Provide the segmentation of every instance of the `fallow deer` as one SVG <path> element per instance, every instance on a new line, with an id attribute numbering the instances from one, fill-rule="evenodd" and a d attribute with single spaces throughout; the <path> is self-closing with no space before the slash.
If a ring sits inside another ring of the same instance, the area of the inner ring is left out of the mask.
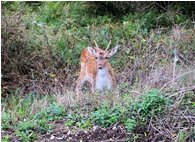
<path id="1" fill-rule="evenodd" d="M 108 61 L 108 59 L 116 53 L 119 47 L 119 46 L 114 47 L 111 51 L 108 51 L 111 41 L 109 43 L 106 49 L 104 50 L 100 49 L 94 39 L 95 46 L 97 47 L 88 47 L 84 49 L 81 53 L 80 64 L 81 68 L 80 70 L 80 74 L 77 80 L 77 86 L 76 88 L 77 96 L 78 94 L 79 96 L 82 85 L 85 81 L 88 81 L 91 85 L 91 90 L 94 94 L 95 90 L 98 90 L 102 91 L 105 89 L 110 90 L 116 86 L 116 81 L 114 76 L 112 67 Z"/>

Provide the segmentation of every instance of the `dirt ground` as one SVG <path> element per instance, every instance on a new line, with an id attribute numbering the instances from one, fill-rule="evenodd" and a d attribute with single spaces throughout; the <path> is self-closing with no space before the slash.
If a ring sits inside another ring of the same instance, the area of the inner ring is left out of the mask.
<path id="1" fill-rule="evenodd" d="M 117 123 L 117 124 L 105 129 L 106 128 L 101 128 L 97 126 L 93 126 L 93 128 L 89 130 L 82 130 L 75 127 L 73 127 L 69 129 L 64 125 L 64 121 L 66 120 L 57 120 L 59 121 L 50 122 L 54 124 L 54 126 L 51 132 L 44 134 L 38 136 L 37 140 L 33 141 L 36 142 L 65 142 L 63 141 L 72 142 L 118 142 L 125 142 L 130 140 L 131 134 L 126 132 L 125 128 L 121 125 L 123 124 Z M 13 131 L 11 130 L 5 130 L 7 131 L 2 131 L 2 136 L 9 135 L 10 137 L 10 142 L 19 142 L 20 140 L 15 135 Z"/>
<path id="2" fill-rule="evenodd" d="M 75 128 L 77 127 L 72 127 L 72 128 L 68 130 L 65 126 L 64 124 L 64 120 L 59 120 L 61 121 L 55 121 L 54 124 L 55 125 L 52 131 L 52 132 L 45 134 L 40 136 L 36 142 L 62 142 L 66 141 L 71 142 L 99 142 L 124 141 L 128 141 L 131 134 L 126 133 L 125 128 L 120 124 L 115 125 L 105 129 L 97 126 L 92 126 L 94 127 L 90 130 L 82 130 Z"/>

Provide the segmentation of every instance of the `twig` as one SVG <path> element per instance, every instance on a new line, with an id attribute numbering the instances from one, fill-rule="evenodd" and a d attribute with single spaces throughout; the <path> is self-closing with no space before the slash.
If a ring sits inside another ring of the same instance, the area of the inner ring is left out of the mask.
<path id="1" fill-rule="evenodd" d="M 151 52 L 141 58 L 143 59 L 150 55 L 151 57 L 151 55 L 154 51 L 158 49 L 159 45 L 159 44 L 156 45 L 158 46 L 151 51 Z"/>
<path id="2" fill-rule="evenodd" d="M 177 51 L 175 47 L 174 51 L 174 55 L 173 68 L 173 75 L 172 73 L 173 77 L 173 78 L 172 82 L 173 80 L 172 85 L 174 85 L 174 83 L 175 79 L 174 81 L 175 76 L 176 66 L 178 59 L 177 55 Z"/>
<path id="3" fill-rule="evenodd" d="M 166 11 L 167 9 L 161 5 L 156 2 L 153 3 L 157 5 L 160 7 L 164 10 Z"/>
<path id="4" fill-rule="evenodd" d="M 173 94 L 167 97 L 169 98 L 175 96 L 175 94 L 177 95 L 179 93 L 183 93 L 195 90 L 195 85 L 193 86 L 184 88 L 180 89 L 182 88 L 178 89 L 177 89 L 173 91 L 169 91 L 170 94 L 170 92 L 175 93 Z"/>
<path id="5" fill-rule="evenodd" d="M 168 85 L 172 82 L 174 81 L 172 80 L 176 80 L 186 75 L 193 73 L 195 73 L 195 70 L 193 70 L 188 72 L 187 72 L 174 78 L 165 84 L 160 90 L 161 91 Z"/>
<path id="6" fill-rule="evenodd" d="M 172 106 L 172 108 L 175 108 L 173 109 L 177 108 L 183 99 L 185 95 L 186 94 L 182 93 L 181 94 L 179 97 L 178 101 L 175 102 Z"/>
<path id="7" fill-rule="evenodd" d="M 143 95 L 144 94 L 134 91 L 130 91 L 130 93 L 134 93 L 139 95 Z"/>
<path id="8" fill-rule="evenodd" d="M 100 141 L 93 141 L 96 142 L 124 142 L 129 140 L 129 138 L 125 139 L 115 140 L 113 139 L 112 141 L 112 139 Z"/>

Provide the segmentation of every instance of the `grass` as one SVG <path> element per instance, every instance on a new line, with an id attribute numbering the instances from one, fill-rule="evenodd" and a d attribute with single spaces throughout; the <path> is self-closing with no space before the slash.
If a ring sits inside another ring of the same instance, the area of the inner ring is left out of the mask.
<path id="1" fill-rule="evenodd" d="M 103 16 L 95 15 L 88 13 L 85 2 L 48 2 L 40 6 L 36 12 L 31 13 L 31 7 L 24 5 L 27 7 L 25 9 L 28 14 L 23 17 L 26 26 L 27 24 L 30 31 L 29 30 L 31 37 L 30 44 L 38 48 L 42 48 L 47 45 L 46 41 L 54 48 L 51 48 L 55 55 L 62 59 L 64 63 L 71 64 L 78 64 L 79 60 L 79 56 L 82 49 L 89 45 L 94 44 L 90 41 L 96 40 L 101 46 L 105 47 L 111 37 L 112 40 L 111 47 L 115 46 L 117 44 L 125 44 L 130 43 L 135 49 L 139 47 L 140 39 L 143 43 L 148 40 L 144 36 L 150 35 L 150 29 L 160 28 L 159 25 L 163 27 L 168 27 L 173 24 L 177 24 L 185 22 L 187 18 L 179 16 L 174 16 L 174 13 L 169 14 L 165 13 L 164 15 L 158 13 L 154 11 L 150 11 L 146 14 L 130 14 L 126 16 L 122 16 L 119 20 L 115 20 L 112 16 Z M 124 64 L 120 65 L 123 66 L 128 62 L 128 58 L 124 58 Z M 173 17 L 180 17 L 181 21 L 177 22 Z M 118 65 L 117 63 L 113 62 L 114 65 Z M 59 14 L 64 12 L 65 10 L 65 14 Z M 167 22 L 169 24 L 162 25 Z M 45 40 L 45 36 L 47 36 L 47 40 Z M 165 20 L 164 17 L 169 17 Z M 82 15 L 82 17 L 79 16 Z"/>
<path id="2" fill-rule="evenodd" d="M 106 94 L 104 101 L 99 100 L 98 104 L 92 105 L 91 109 L 85 110 L 87 106 L 79 106 L 76 102 L 72 109 L 68 109 L 68 106 L 64 107 L 63 105 L 58 104 L 56 96 L 41 96 L 33 94 L 29 94 L 24 98 L 12 96 L 12 98 L 8 97 L 6 101 L 5 99 L 2 104 L 3 105 L 2 120 L 2 129 L 6 130 L 10 129 L 13 130 L 15 135 L 22 141 L 31 141 L 37 139 L 37 135 L 43 134 L 50 131 L 53 126 L 49 122 L 56 120 L 64 119 L 66 120 L 64 125 L 70 128 L 73 126 L 76 126 L 81 129 L 91 129 L 93 125 L 96 125 L 104 127 L 108 127 L 120 121 L 126 126 L 127 130 L 131 132 L 134 128 L 135 129 L 140 122 L 139 122 L 142 118 L 146 123 L 148 115 L 154 115 L 158 114 L 164 111 L 160 108 L 165 105 L 159 98 L 157 93 L 152 91 L 154 93 L 148 92 L 144 99 L 139 99 L 139 101 L 135 101 L 129 96 L 118 96 L 118 101 L 114 101 L 115 104 L 113 105 L 110 100 L 110 94 Z M 141 115 L 139 119 L 135 116 L 139 114 Z M 150 112 L 153 108 L 158 111 Z M 147 100 L 151 98 L 149 97 L 153 97 L 155 98 L 149 101 Z M 19 100 L 14 103 L 8 103 L 14 101 Z M 93 100 L 87 103 L 93 103 Z M 64 95 L 72 95 L 68 93 Z M 99 96 L 92 96 L 97 97 L 96 100 L 97 100 Z M 155 103 L 159 103 L 157 107 Z M 3 137 L 6 139 L 6 136 Z"/>
<path id="3" fill-rule="evenodd" d="M 84 102 L 90 104 L 90 108 L 84 104 L 80 104 L 79 102 L 75 102 L 70 106 L 63 103 L 57 103 L 58 99 L 64 100 L 64 96 L 72 96 L 71 92 L 65 94 L 60 96 L 41 96 L 33 94 L 28 94 L 26 97 L 22 98 L 20 96 L 16 97 L 15 95 L 4 100 L 2 104 L 3 108 L 2 117 L 2 130 L 12 130 L 17 137 L 22 141 L 32 141 L 37 139 L 38 135 L 44 134 L 50 132 L 54 126 L 54 124 L 50 122 L 57 120 L 65 120 L 64 126 L 70 129 L 75 126 L 83 130 L 89 130 L 93 128 L 91 127 L 98 126 L 104 127 L 106 128 L 119 122 L 121 122 L 125 127 L 127 131 L 132 133 L 141 127 L 145 127 L 150 120 L 157 117 L 161 119 L 170 115 L 168 113 L 175 104 L 173 104 L 173 100 L 166 98 L 165 95 L 161 94 L 158 89 L 153 89 L 146 92 L 142 95 L 135 98 L 128 94 L 121 94 L 120 96 L 116 96 L 112 94 L 107 93 L 102 96 L 92 94 L 88 94 L 89 96 L 84 96 Z M 180 102 L 183 108 L 194 107 L 192 103 L 187 97 Z M 179 131 L 178 136 L 179 139 L 184 138 Z M 6 134 L 2 139 L 8 139 Z M 8 103 L 14 101 L 19 100 L 14 103 Z M 90 95 L 93 99 L 89 100 Z M 102 101 L 102 97 L 104 97 L 104 101 Z M 192 109 L 192 113 L 194 113 Z"/>
<path id="4" fill-rule="evenodd" d="M 15 135 L 22 141 L 31 141 L 37 138 L 38 134 L 42 134 L 47 132 L 51 130 L 52 127 L 47 123 L 50 121 L 61 119 L 62 119 L 65 114 L 65 110 L 64 110 L 63 106 L 59 105 L 53 101 L 55 98 L 51 96 L 51 97 L 46 96 L 44 97 L 34 94 L 27 94 L 29 95 L 23 98 L 19 96 L 17 97 L 14 95 L 5 99 L 2 103 L 3 108 L 2 115 L 1 120 L 2 118 L 2 129 L 5 130 L 9 129 L 13 130 Z"/>

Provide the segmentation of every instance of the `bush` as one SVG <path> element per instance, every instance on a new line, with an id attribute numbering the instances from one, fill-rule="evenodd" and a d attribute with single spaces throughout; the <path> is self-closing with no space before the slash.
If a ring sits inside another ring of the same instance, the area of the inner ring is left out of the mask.
<path id="1" fill-rule="evenodd" d="M 11 121 L 12 123 L 11 116 L 8 112 L 3 112 L 1 116 L 1 122 L 2 126 L 1 124 L 1 129 L 7 129 L 11 127 Z"/>
<path id="2" fill-rule="evenodd" d="M 124 125 L 128 132 L 132 132 L 138 125 L 135 119 L 127 118 L 125 119 L 127 120 L 123 120 L 123 125 Z"/>
<path id="3" fill-rule="evenodd" d="M 1 118 L 2 122 L 2 129 L 5 130 L 12 131 L 13 135 L 15 135 L 22 141 L 32 141 L 36 139 L 38 135 L 43 134 L 51 130 L 51 125 L 47 122 L 54 120 L 62 119 L 66 114 L 65 109 L 64 107 L 56 103 L 54 97 L 42 96 L 37 95 L 33 94 L 29 94 L 24 97 L 12 95 L 6 98 L 4 98 L 2 103 L 4 107 L 4 112 L 3 110 Z"/>
<path id="4" fill-rule="evenodd" d="M 155 89 L 153 90 L 151 90 L 147 91 L 145 95 L 141 97 L 141 101 L 138 105 L 139 109 L 139 114 L 143 117 L 152 117 L 152 116 L 160 114 L 164 112 L 165 110 L 165 108 L 166 104 L 170 101 L 168 100 L 161 94 L 159 90 Z"/>
<path id="5" fill-rule="evenodd" d="M 88 5 L 94 9 L 96 10 L 92 12 L 95 12 L 95 14 L 108 14 L 106 13 L 112 14 L 116 16 L 120 16 L 124 14 L 134 13 L 134 12 L 138 11 L 138 7 L 141 12 L 141 9 L 146 5 L 150 3 L 144 2 L 122 2 L 112 1 L 114 2 L 109 1 L 105 2 L 103 1 L 101 2 L 87 2 Z"/>
<path id="6" fill-rule="evenodd" d="M 48 104 L 50 105 L 43 110 L 35 114 L 34 117 L 36 119 L 44 119 L 51 120 L 60 119 L 63 115 L 64 117 L 66 113 L 65 112 L 65 108 L 63 106 L 56 104 L 58 103 L 52 102 L 54 103 Z"/>
<path id="7" fill-rule="evenodd" d="M 113 106 L 113 108 L 109 108 L 108 106 L 103 104 L 103 105 L 98 108 L 97 109 L 96 111 L 92 112 L 92 120 L 95 124 L 103 127 L 107 127 L 111 125 L 111 124 L 115 124 L 117 121 L 120 115 L 120 111 L 118 107 L 114 108 Z"/>
<path id="8" fill-rule="evenodd" d="M 107 127 L 114 124 L 120 120 L 128 131 L 132 131 L 139 125 L 137 124 L 142 125 L 147 123 L 148 119 L 154 116 L 160 115 L 164 113 L 165 111 L 165 107 L 170 101 L 163 96 L 157 89 L 152 89 L 154 90 L 149 90 L 147 93 L 142 96 L 141 97 L 139 101 L 134 101 L 134 103 L 130 103 L 132 102 L 127 100 L 125 101 L 129 102 L 128 105 L 114 104 L 116 105 L 111 107 L 104 103 L 99 106 L 96 111 L 92 112 L 91 118 L 93 122 L 97 125 L 104 127 Z"/>
<path id="9" fill-rule="evenodd" d="M 150 10 L 157 10 L 161 13 L 165 12 L 171 9 L 177 10 L 178 9 L 184 14 L 185 14 L 189 16 L 193 16 L 193 13 L 195 9 L 195 3 L 193 2 L 139 2 L 120 2 L 112 1 L 114 2 L 109 1 L 111 2 L 87 2 L 89 3 L 89 7 L 91 6 L 92 10 L 93 8 L 96 14 L 105 14 L 109 13 L 114 15 L 117 16 L 126 15 L 130 13 L 141 12 L 146 12 Z"/>

